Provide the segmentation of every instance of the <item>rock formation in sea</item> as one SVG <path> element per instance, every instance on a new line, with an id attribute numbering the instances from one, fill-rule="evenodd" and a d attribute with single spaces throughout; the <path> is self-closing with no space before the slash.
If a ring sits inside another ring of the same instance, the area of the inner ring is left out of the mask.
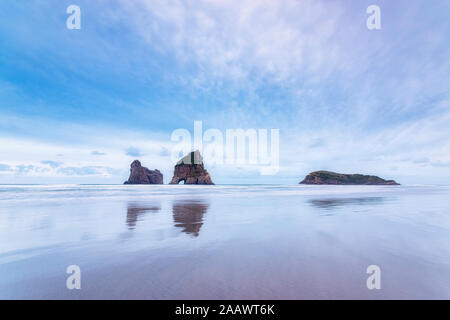
<path id="1" fill-rule="evenodd" d="M 317 171 L 311 173 L 306 176 L 304 180 L 299 183 L 302 184 L 327 185 L 400 185 L 393 180 L 385 180 L 381 178 L 376 176 L 357 174 L 343 174 L 327 171 Z"/>
<path id="2" fill-rule="evenodd" d="M 123 183 L 126 184 L 163 184 L 163 177 L 162 173 L 158 170 L 151 170 L 141 165 L 140 161 L 134 160 L 131 165 L 130 172 L 130 176 L 128 180 Z"/>
<path id="3" fill-rule="evenodd" d="M 170 183 L 171 184 L 179 184 L 180 182 L 184 182 L 184 184 L 194 184 L 213 185 L 210 175 L 204 167 L 202 157 L 199 151 L 193 151 L 187 155 L 177 162 L 174 169 L 174 175 Z"/>

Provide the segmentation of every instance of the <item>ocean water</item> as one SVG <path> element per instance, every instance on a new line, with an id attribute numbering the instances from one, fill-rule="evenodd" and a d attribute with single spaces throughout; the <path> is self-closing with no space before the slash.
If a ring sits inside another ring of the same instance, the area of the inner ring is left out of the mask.
<path id="1" fill-rule="evenodd" d="M 450 186 L 290 186 L 268 185 L 192 186 L 56 185 L 0 185 L 0 299 L 400 299 L 450 299 Z M 81 269 L 81 289 L 68 290 L 66 268 L 75 264 Z M 379 266 L 381 289 L 367 289 L 367 268 L 370 264 Z"/>

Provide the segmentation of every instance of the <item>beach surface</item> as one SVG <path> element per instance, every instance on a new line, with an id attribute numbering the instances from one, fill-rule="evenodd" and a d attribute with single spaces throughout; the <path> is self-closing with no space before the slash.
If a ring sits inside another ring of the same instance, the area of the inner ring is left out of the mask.
<path id="1" fill-rule="evenodd" d="M 374 186 L 238 185 L 196 186 L 176 185 L 0 185 L 0 299 L 450 299 L 450 186 Z M 81 290 L 68 290 L 66 268 L 75 264 L 81 269 Z M 371 264 L 381 268 L 381 290 L 368 290 L 366 283 L 369 276 L 366 271 Z"/>

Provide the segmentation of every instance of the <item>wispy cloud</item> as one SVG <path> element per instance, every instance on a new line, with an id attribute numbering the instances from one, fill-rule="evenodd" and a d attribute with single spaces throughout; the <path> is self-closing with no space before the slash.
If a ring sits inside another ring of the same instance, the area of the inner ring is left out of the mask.
<path id="1" fill-rule="evenodd" d="M 141 149 L 139 149 L 135 147 L 130 147 L 125 150 L 125 154 L 129 156 L 136 157 L 142 156 L 142 154 L 140 150 Z"/>
<path id="2" fill-rule="evenodd" d="M 91 155 L 101 156 L 106 155 L 106 153 L 97 151 L 93 151 L 92 150 Z"/>
<path id="3" fill-rule="evenodd" d="M 246 90 L 253 89 L 267 82 L 285 86 L 294 84 L 298 81 L 316 82 L 340 66 L 345 67 L 345 64 L 339 64 L 339 59 L 349 52 L 340 45 L 335 37 L 340 32 L 338 23 L 344 19 L 343 13 L 345 8 L 337 3 L 307 0 L 299 1 L 258 1 L 248 0 L 229 2 L 231 1 L 148 1 L 142 0 L 137 2 L 121 1 L 124 8 L 134 18 L 131 22 L 140 36 L 150 46 L 171 55 L 184 70 L 176 80 L 185 81 L 198 88 L 208 90 L 215 86 L 224 89 L 223 84 L 236 83 L 238 87 L 244 85 Z"/>
<path id="4" fill-rule="evenodd" d="M 41 164 L 48 165 L 52 168 L 56 168 L 62 165 L 62 162 L 55 161 L 49 160 L 45 160 L 41 161 Z"/>
<path id="5" fill-rule="evenodd" d="M 0 164 L 0 171 L 5 172 L 12 171 L 12 169 L 10 165 L 2 164 Z"/>

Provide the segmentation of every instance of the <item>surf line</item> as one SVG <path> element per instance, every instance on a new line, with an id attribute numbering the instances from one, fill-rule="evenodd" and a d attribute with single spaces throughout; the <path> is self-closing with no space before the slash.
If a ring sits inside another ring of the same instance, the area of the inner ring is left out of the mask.
<path id="1" fill-rule="evenodd" d="M 209 311 L 209 307 L 198 307 L 194 306 L 190 307 L 191 306 L 185 306 L 183 303 L 181 307 L 180 306 L 176 307 L 175 314 L 180 315 L 201 315 L 205 318 L 207 315 Z"/>

